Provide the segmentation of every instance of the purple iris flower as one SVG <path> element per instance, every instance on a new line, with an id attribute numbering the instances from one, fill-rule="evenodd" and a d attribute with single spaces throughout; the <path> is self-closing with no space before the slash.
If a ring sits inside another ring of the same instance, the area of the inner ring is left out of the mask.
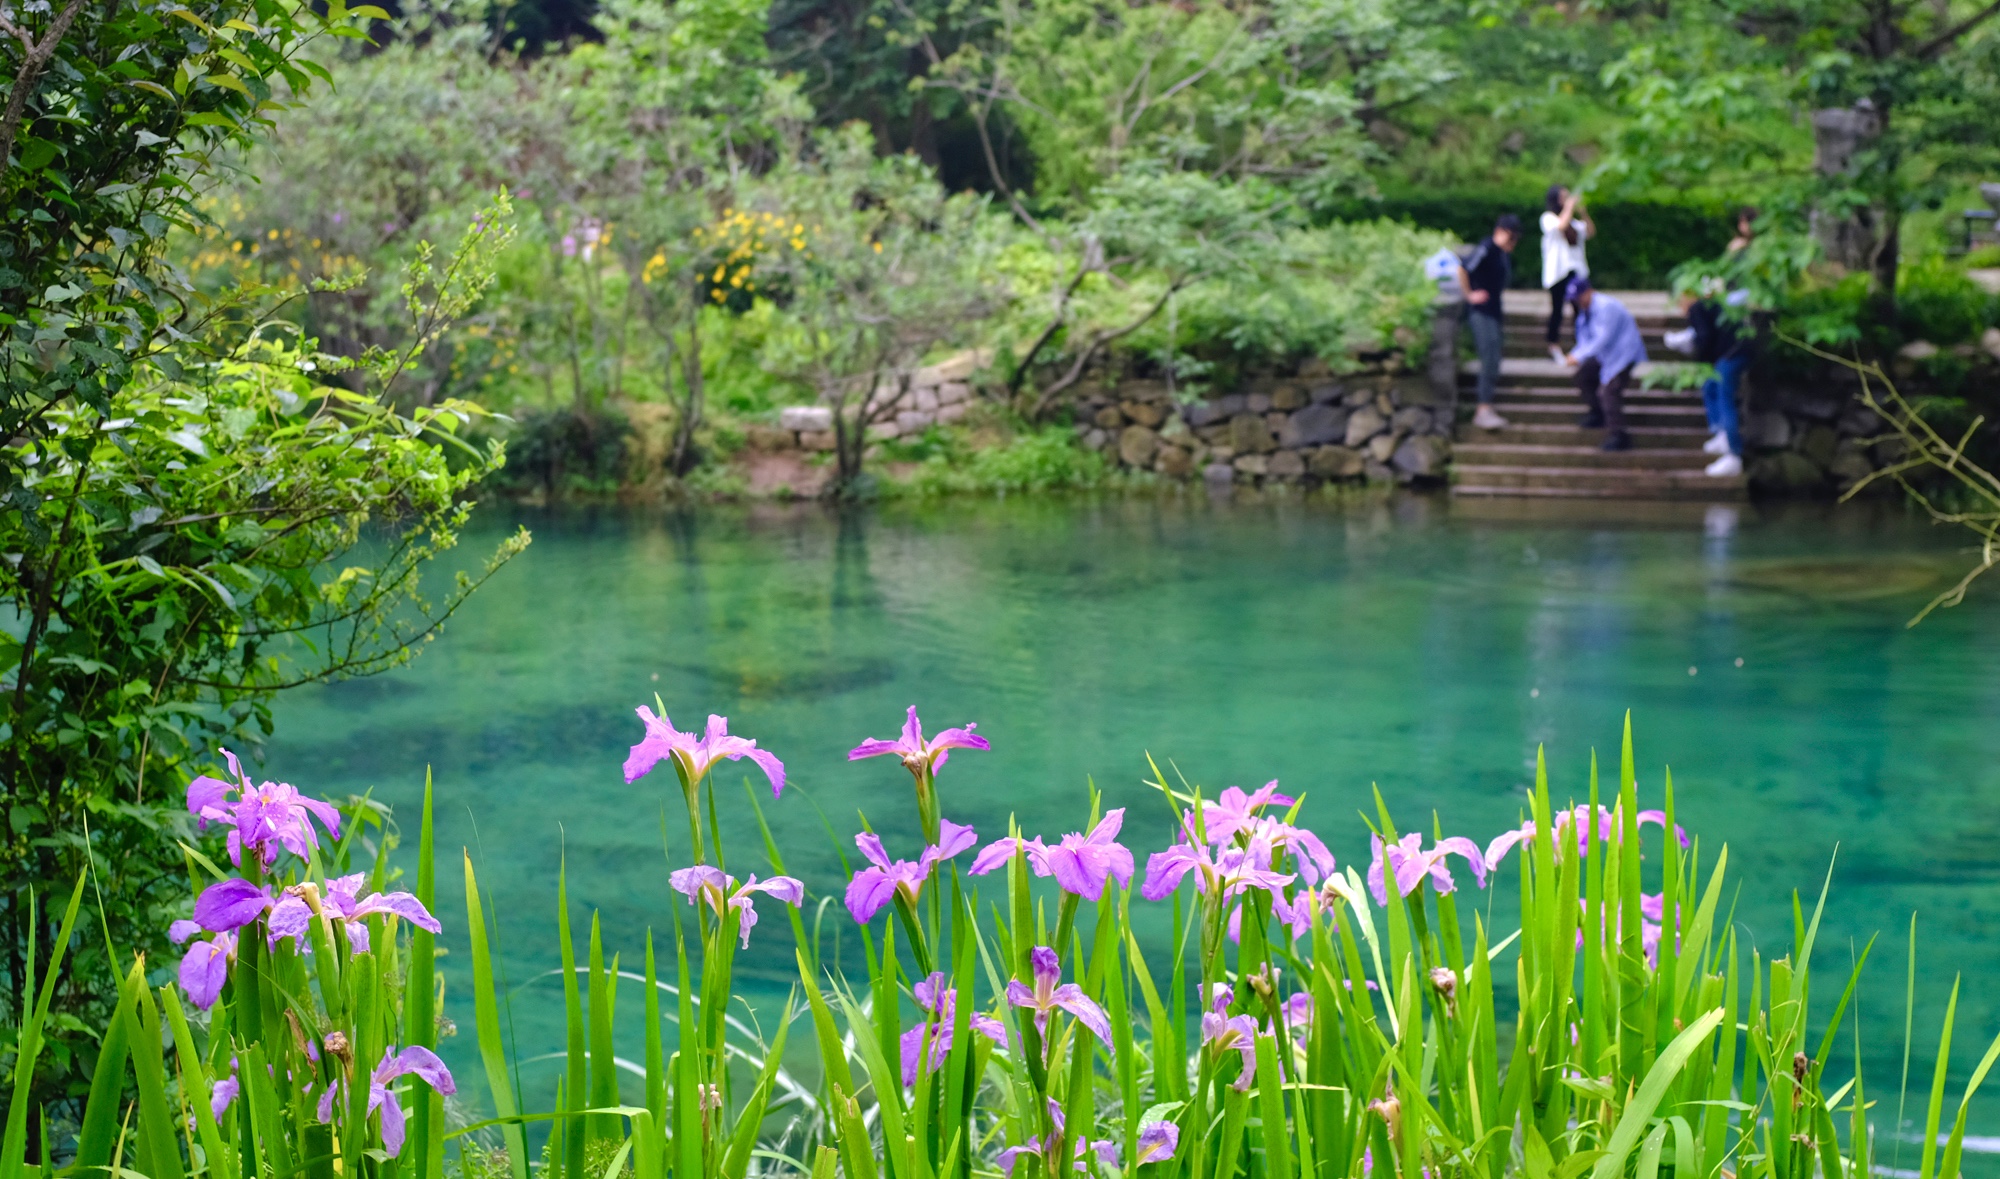
<path id="1" fill-rule="evenodd" d="M 1294 880 L 1293 875 L 1276 873 L 1269 868 L 1271 853 L 1268 847 L 1257 845 L 1247 848 L 1227 848 L 1213 853 L 1204 845 L 1189 838 L 1149 857 L 1141 893 L 1143 899 L 1157 901 L 1171 895 L 1189 871 L 1199 869 L 1196 881 L 1197 890 L 1205 894 L 1218 891 L 1225 897 L 1235 895 L 1253 887 L 1275 891 Z"/>
<path id="2" fill-rule="evenodd" d="M 899 894 L 914 906 L 924 881 L 928 881 L 937 863 L 953 858 L 976 843 L 975 829 L 941 819 L 939 843 L 927 847 L 916 861 L 891 861 L 877 836 L 868 832 L 857 834 L 854 842 L 872 866 L 855 873 L 846 891 L 845 902 L 857 923 L 867 924 L 880 909 Z"/>
<path id="3" fill-rule="evenodd" d="M 1017 835 L 1010 835 L 991 842 L 978 853 L 968 870 L 968 875 L 977 876 L 984 875 L 1008 863 L 1017 855 L 1025 853 L 1027 862 L 1037 877 L 1050 876 L 1047 849 L 1039 838 L 1028 838 Z"/>
<path id="4" fill-rule="evenodd" d="M 1439 841 L 1428 851 L 1421 849 L 1422 835 L 1411 832 L 1392 845 L 1385 845 L 1379 836 L 1370 836 L 1373 856 L 1367 875 L 1368 886 L 1377 903 L 1386 906 L 1385 866 L 1396 882 L 1398 894 L 1407 898 L 1428 875 L 1435 890 L 1441 895 L 1454 891 L 1455 881 L 1446 863 L 1446 856 L 1456 854 L 1466 859 L 1479 885 L 1484 888 L 1487 866 L 1479 846 L 1464 837 L 1450 837 Z"/>
<path id="5" fill-rule="evenodd" d="M 286 937 L 297 938 L 305 932 L 313 915 L 343 922 L 351 951 L 366 954 L 370 948 L 370 933 L 365 918 L 376 915 L 401 918 L 434 934 L 441 932 L 441 926 L 416 896 L 405 891 L 359 895 L 366 876 L 357 873 L 328 881 L 324 898 L 311 882 L 291 887 L 274 905 L 267 923 L 273 940 Z"/>
<path id="6" fill-rule="evenodd" d="M 1129 887 L 1134 868 L 1132 852 L 1114 840 L 1122 825 L 1124 807 L 1107 812 L 1089 834 L 1073 833 L 1065 835 L 1057 846 L 1042 850 L 1042 859 L 1063 890 L 1093 901 L 1100 899 L 1108 878 L 1116 877 L 1121 887 Z"/>
<path id="7" fill-rule="evenodd" d="M 211 939 L 196 941 L 190 945 L 179 966 L 178 979 L 189 998 L 199 1009 L 208 1010 L 215 1004 L 227 979 L 228 965 L 236 950 L 236 935 L 230 932 L 216 932 Z M 177 945 L 193 936 L 200 928 L 195 922 L 177 921 L 170 928 L 169 939 Z"/>
<path id="8" fill-rule="evenodd" d="M 1211 1011 L 1202 1017 L 1202 1035 L 1204 1043 L 1216 1051 L 1219 1056 L 1230 1051 L 1239 1052 L 1242 1064 L 1241 1072 L 1233 1087 L 1239 1090 L 1248 1090 L 1256 1070 L 1256 1049 L 1257 1027 L 1255 1021 L 1247 1015 L 1228 1017 L 1217 1011 Z"/>
<path id="9" fill-rule="evenodd" d="M 1273 916 L 1289 927 L 1295 938 L 1305 937 L 1310 933 L 1314 911 L 1330 911 L 1335 901 L 1331 889 L 1324 890 L 1309 886 L 1300 888 L 1289 901 L 1281 894 L 1273 894 Z"/>
<path id="10" fill-rule="evenodd" d="M 243 847 L 259 849 L 266 864 L 274 862 L 281 847 L 304 859 L 309 849 L 318 847 L 318 837 L 311 820 L 316 818 L 334 839 L 339 837 L 339 813 L 330 804 L 303 796 L 289 784 L 268 782 L 254 785 L 233 753 L 221 751 L 237 783 L 203 775 L 190 782 L 186 798 L 188 810 L 198 818 L 198 829 L 205 830 L 210 821 L 230 824 L 226 847 L 233 863 L 240 864 Z"/>
<path id="11" fill-rule="evenodd" d="M 977 724 L 969 723 L 961 728 L 948 728 L 926 742 L 916 710 L 913 705 L 908 708 L 906 723 L 900 737 L 895 740 L 868 739 L 849 752 L 850 761 L 891 754 L 897 755 L 908 770 L 916 777 L 933 776 L 948 760 L 949 750 L 957 748 L 989 750 L 989 741 L 973 732 Z"/>
<path id="12" fill-rule="evenodd" d="M 916 984 L 913 989 L 914 999 L 929 1017 L 903 1033 L 900 1039 L 903 1082 L 906 1087 L 915 1086 L 920 1058 L 924 1060 L 924 1071 L 934 1073 L 941 1067 L 952 1046 L 955 1032 L 956 989 L 946 987 L 946 975 L 939 970 Z M 997 1019 L 975 1010 L 969 1014 L 969 1026 L 997 1045 L 1006 1044 L 1006 1029 Z M 929 1046 L 927 1056 L 924 1047 L 927 1041 Z"/>
<path id="13" fill-rule="evenodd" d="M 1006 989 L 1007 998 L 1015 1006 L 1034 1010 L 1038 1032 L 1046 1033 L 1050 1014 L 1057 1009 L 1066 1011 L 1104 1043 L 1111 1044 L 1111 1031 L 1108 1017 L 1102 1008 L 1087 996 L 1078 984 L 1059 984 L 1061 969 L 1057 953 L 1051 947 L 1037 946 L 1030 951 L 1034 983 L 1032 987 L 1018 980 L 1010 980 Z"/>
<path id="14" fill-rule="evenodd" d="M 227 878 L 207 887 L 197 898 L 194 908 L 194 922 L 201 928 L 211 932 L 232 932 L 257 919 L 274 906 L 275 900 L 268 889 L 238 878 Z"/>
<path id="15" fill-rule="evenodd" d="M 405 1113 L 390 1087 L 391 1083 L 402 1076 L 416 1075 L 442 1095 L 456 1094 L 455 1083 L 447 1067 L 433 1052 L 420 1046 L 410 1046 L 399 1051 L 387 1050 L 371 1075 L 367 1109 L 370 1114 L 380 1109 L 383 1145 L 391 1156 L 401 1153 L 405 1133 Z M 318 1119 L 323 1122 L 330 1121 L 336 1093 L 344 1087 L 344 1082 L 337 1082 L 321 1096 L 317 1112 Z"/>
<path id="16" fill-rule="evenodd" d="M 1249 836 L 1249 846 L 1268 848 L 1274 853 L 1281 849 L 1291 853 L 1297 865 L 1298 874 L 1311 886 L 1332 875 L 1336 864 L 1335 858 L 1316 834 L 1302 827 L 1297 827 L 1272 819 L 1253 819 L 1242 828 Z"/>
<path id="17" fill-rule="evenodd" d="M 751 930 L 759 920 L 751 900 L 755 894 L 764 893 L 797 907 L 803 900 L 803 882 L 788 876 L 777 876 L 760 882 L 754 874 L 743 884 L 714 867 L 698 865 L 673 872 L 670 876 L 670 887 L 687 897 L 691 905 L 706 900 L 720 918 L 731 910 L 740 915 L 740 945 L 747 948 Z"/>
<path id="18" fill-rule="evenodd" d="M 764 772 L 773 789 L 774 797 L 781 795 L 785 784 L 784 766 L 773 754 L 758 748 L 754 740 L 728 735 L 726 718 L 710 714 L 704 736 L 677 731 L 668 717 L 654 715 L 648 707 L 640 706 L 635 710 L 647 729 L 643 739 L 632 747 L 623 767 L 626 782 L 630 784 L 651 771 L 661 761 L 672 757 L 683 774 L 687 789 L 693 789 L 719 759 L 739 760 L 747 756 Z"/>
<path id="19" fill-rule="evenodd" d="M 1063 1137 L 1065 1132 L 1065 1117 L 1059 1103 L 1051 1097 L 1046 1104 L 1053 1129 L 1052 1133 L 1044 1139 L 1030 1138 L 1020 1145 L 1004 1149 L 995 1159 L 1005 1173 L 1011 1177 L 1015 1164 L 1021 1156 L 1027 1155 L 1046 1160 L 1048 1152 L 1055 1149 L 1057 1140 Z M 1074 1169 L 1081 1172 L 1087 1169 L 1086 1154 L 1094 1152 L 1104 1165 L 1117 1169 L 1118 1162 L 1115 1144 L 1109 1140 L 1086 1142 L 1080 1139 L 1073 1148 L 1076 1158 Z"/>
<path id="20" fill-rule="evenodd" d="M 235 1074 L 236 1059 L 232 1057 L 230 1063 L 231 1074 L 223 1080 L 216 1083 L 211 1092 L 211 1112 L 214 1119 L 220 1123 L 230 1105 L 240 1092 L 240 1082 Z"/>
<path id="21" fill-rule="evenodd" d="M 1169 1121 L 1155 1121 L 1141 1124 L 1138 1135 L 1136 1163 L 1140 1165 L 1171 1160 L 1177 1153 L 1180 1131 L 1177 1124 Z"/>
<path id="22" fill-rule="evenodd" d="M 1558 848 L 1562 847 L 1564 831 L 1574 831 L 1579 855 L 1588 850 L 1591 809 L 1586 803 L 1569 809 L 1555 812 L 1554 823 Z M 1519 828 L 1503 832 L 1488 844 L 1483 854 L 1488 870 L 1496 868 L 1503 857 L 1516 845 L 1533 839 L 1538 831 L 1533 819 L 1522 822 Z M 1620 828 L 1615 811 L 1599 806 L 1597 817 L 1598 839 L 1608 841 L 1617 838 Z M 1665 826 L 1665 815 L 1663 810 L 1648 810 L 1637 813 L 1637 825 Z M 1690 840 L 1684 828 L 1676 823 L 1675 832 L 1681 848 L 1690 847 Z"/>
<path id="23" fill-rule="evenodd" d="M 1209 842 L 1218 845 L 1226 843 L 1239 831 L 1251 825 L 1260 809 L 1267 805 L 1291 806 L 1297 800 L 1277 792 L 1277 781 L 1273 780 L 1249 795 L 1235 785 L 1225 789 L 1217 802 L 1204 802 L 1202 812 L 1204 834 Z"/>

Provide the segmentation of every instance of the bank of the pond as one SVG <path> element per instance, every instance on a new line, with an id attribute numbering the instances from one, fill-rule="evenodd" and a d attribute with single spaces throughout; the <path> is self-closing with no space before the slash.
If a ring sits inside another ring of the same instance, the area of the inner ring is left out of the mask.
<path id="1" fill-rule="evenodd" d="M 1623 709 L 1634 710 L 1646 790 L 1672 765 L 1683 822 L 1746 883 L 1737 918 L 1746 950 L 1790 942 L 1789 888 L 1815 894 L 1834 865 L 1827 953 L 1884 934 L 1859 1000 L 1871 1028 L 1901 1028 L 1903 931 L 1916 910 L 1924 963 L 1918 1027 L 1937 1024 L 1951 972 L 1966 972 L 1959 1026 L 1989 1038 L 2000 1017 L 1999 879 L 1990 850 L 2000 834 L 2000 684 L 1993 675 L 2000 608 L 1990 591 L 1909 631 L 1909 615 L 1962 568 L 1957 537 L 1895 512 L 1865 509 L 1651 508 L 1638 515 L 1556 516 L 1398 493 L 1349 503 L 1239 491 L 1231 496 L 1079 496 L 888 503 L 864 510 L 773 504 L 685 512 L 482 510 L 484 528 L 530 525 L 536 545 L 469 605 L 422 660 L 389 676 L 295 693 L 281 702 L 266 772 L 317 792 L 365 791 L 407 809 L 430 766 L 439 788 L 439 879 L 456 880 L 460 847 L 472 853 L 500 920 L 499 945 L 525 1055 L 561 1049 L 553 943 L 555 871 L 566 861 L 572 902 L 604 913 L 606 943 L 633 961 L 674 902 L 665 874 L 687 858 L 669 786 L 650 779 L 626 788 L 618 769 L 656 692 L 678 722 L 715 712 L 786 759 L 793 785 L 765 809 L 791 872 L 808 883 L 808 925 L 857 953 L 841 906 L 843 834 L 865 813 L 899 854 L 911 852 L 906 780 L 894 765 L 844 761 L 860 737 L 892 735 L 909 703 L 939 725 L 977 721 L 994 750 L 952 758 L 944 813 L 992 835 L 1015 813 L 1059 834 L 1082 820 L 1090 783 L 1130 811 L 1124 839 L 1143 855 L 1171 833 L 1159 799 L 1139 784 L 1147 755 L 1208 789 L 1276 780 L 1308 796 L 1303 816 L 1346 864 L 1366 865 L 1365 809 L 1379 783 L 1406 816 L 1434 810 L 1446 831 L 1488 836 L 1517 821 L 1536 747 L 1547 746 L 1559 796 L 1586 791 L 1591 749 L 1612 750 Z M 785 986 L 789 939 L 774 925 L 738 966 L 745 997 Z M 761 847 L 734 773 L 720 796 L 732 849 Z M 451 980 L 466 960 L 457 922 L 447 924 L 447 1012 L 468 1028 Z M 1888 1084 L 1900 1066 L 1900 1034 L 1871 1038 L 1873 1075 Z M 1167 917 L 1135 903 L 1144 937 L 1165 938 Z"/>

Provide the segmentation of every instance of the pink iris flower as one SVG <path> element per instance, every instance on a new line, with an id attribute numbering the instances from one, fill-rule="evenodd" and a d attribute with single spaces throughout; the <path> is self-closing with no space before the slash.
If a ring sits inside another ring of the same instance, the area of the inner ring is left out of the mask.
<path id="1" fill-rule="evenodd" d="M 739 885 L 736 879 L 711 866 L 698 865 L 673 872 L 670 876 L 670 887 L 684 895 L 692 905 L 706 901 L 720 918 L 732 911 L 740 916 L 740 946 L 747 947 L 751 930 L 759 920 L 751 900 L 755 894 L 762 893 L 797 907 L 803 900 L 803 882 L 788 876 L 776 876 L 760 882 L 753 873 L 747 882 Z"/>
<path id="2" fill-rule="evenodd" d="M 1089 834 L 1071 833 L 1064 836 L 1058 845 L 1042 850 L 1041 858 L 1060 887 L 1065 891 L 1093 901 L 1100 899 L 1108 878 L 1116 878 L 1121 887 L 1129 887 L 1134 868 L 1132 852 L 1114 840 L 1122 826 L 1124 807 L 1107 812 Z"/>
<path id="3" fill-rule="evenodd" d="M 1298 874 L 1311 886 L 1332 875 L 1336 865 L 1335 858 L 1317 835 L 1307 829 L 1286 824 L 1275 819 L 1252 819 L 1240 829 L 1249 835 L 1249 846 L 1289 851 L 1297 865 Z"/>
<path id="4" fill-rule="evenodd" d="M 689 789 L 697 785 L 719 759 L 738 760 L 748 757 L 763 771 L 770 783 L 775 797 L 781 795 L 785 784 L 785 771 L 782 763 L 771 753 L 758 748 L 754 740 L 729 735 L 727 718 L 710 714 L 704 736 L 678 731 L 666 715 L 655 716 L 649 708 L 640 705 L 635 711 L 645 725 L 645 737 L 632 747 L 623 767 L 626 783 L 630 784 L 651 771 L 659 762 L 671 758 L 680 766 Z"/>
<path id="5" fill-rule="evenodd" d="M 914 906 L 923 884 L 930 878 L 936 865 L 965 851 L 977 841 L 972 827 L 941 819 L 939 843 L 927 847 L 915 862 L 890 860 L 879 838 L 866 831 L 855 836 L 856 845 L 872 866 L 856 872 L 846 891 L 845 903 L 857 923 L 867 924 L 880 909 L 899 895 Z"/>
<path id="6" fill-rule="evenodd" d="M 1218 891 L 1224 896 L 1232 896 L 1254 887 L 1275 891 L 1292 882 L 1294 875 L 1276 873 L 1270 869 L 1271 848 L 1257 844 L 1247 848 L 1227 848 L 1214 852 L 1200 842 L 1189 839 L 1150 856 L 1141 893 L 1143 899 L 1157 901 L 1171 895 L 1189 871 L 1197 869 L 1196 886 L 1203 895 Z"/>
<path id="7" fill-rule="evenodd" d="M 952 1046 L 955 1029 L 956 990 L 946 986 L 946 976 L 942 971 L 933 973 L 913 987 L 913 996 L 929 1017 L 900 1036 L 903 1083 L 907 1087 L 915 1086 L 920 1058 L 924 1063 L 924 1071 L 934 1073 L 941 1067 Z M 999 1046 L 1006 1043 L 1005 1026 L 991 1016 L 975 1011 L 969 1014 L 969 1027 Z M 929 1046 L 927 1055 L 924 1048 L 927 1041 Z"/>
<path id="8" fill-rule="evenodd" d="M 1039 838 L 1028 838 L 1017 835 L 1010 835 L 991 842 L 978 853 L 968 870 L 968 875 L 977 876 L 984 875 L 1002 866 L 1024 852 L 1028 864 L 1036 876 L 1043 878 L 1051 874 L 1047 858 L 1048 850 Z"/>
<path id="9" fill-rule="evenodd" d="M 311 885 L 295 886 L 273 905 L 267 924 L 273 939 L 302 936 L 308 928 L 317 901 L 318 912 L 326 918 L 343 922 L 351 951 L 364 954 L 370 950 L 370 933 L 365 918 L 378 915 L 404 919 L 434 934 L 441 932 L 441 926 L 416 896 L 406 891 L 360 895 L 366 876 L 357 873 L 329 881 L 323 898 L 314 888 L 312 895 L 306 895 Z"/>
<path id="10" fill-rule="evenodd" d="M 1050 1013 L 1059 1009 L 1067 1012 L 1105 1044 L 1111 1044 L 1111 1030 L 1108 1017 L 1102 1008 L 1087 996 L 1077 984 L 1059 984 L 1061 969 L 1057 953 L 1051 947 L 1037 946 L 1032 949 L 1030 956 L 1034 983 L 1032 987 L 1018 980 L 1010 980 L 1006 989 L 1007 998 L 1014 1006 L 1034 1010 L 1037 1031 L 1046 1034 Z"/>
<path id="11" fill-rule="evenodd" d="M 1370 836 L 1373 856 L 1367 875 L 1368 886 L 1377 904 L 1386 905 L 1385 868 L 1394 877 L 1399 895 L 1408 897 L 1428 875 L 1435 890 L 1442 895 L 1454 891 L 1455 881 L 1446 862 L 1447 855 L 1458 855 L 1466 859 L 1479 885 L 1484 886 L 1487 869 L 1480 847 L 1464 837 L 1451 837 L 1438 841 L 1429 851 L 1421 848 L 1422 836 L 1413 832 L 1386 848 L 1379 836 Z"/>
<path id="12" fill-rule="evenodd" d="M 1234 785 L 1223 790 L 1218 801 L 1203 803 L 1202 815 L 1204 835 L 1209 842 L 1218 845 L 1228 842 L 1239 831 L 1249 826 L 1256 820 L 1258 811 L 1266 805 L 1291 806 L 1297 800 L 1277 792 L 1277 781 L 1273 780 L 1249 795 Z"/>
<path id="13" fill-rule="evenodd" d="M 989 741 L 973 732 L 977 724 L 969 723 L 961 728 L 948 728 L 927 741 L 924 737 L 916 709 L 913 705 L 908 708 L 906 722 L 900 737 L 896 740 L 868 739 L 849 752 L 850 761 L 885 755 L 896 755 L 914 776 L 934 775 L 948 761 L 950 749 L 990 750 Z"/>
<path id="14" fill-rule="evenodd" d="M 1590 834 L 1591 809 L 1587 803 L 1554 813 L 1554 823 L 1558 845 L 1562 845 L 1564 832 L 1574 831 L 1578 854 L 1587 851 Z M 1503 832 L 1488 844 L 1483 854 L 1488 871 L 1495 869 L 1507 853 L 1517 845 L 1534 839 L 1537 833 L 1536 823 L 1530 818 L 1518 828 Z M 1597 817 L 1598 839 L 1607 842 L 1616 838 L 1619 828 L 1615 811 L 1599 806 Z M 1664 810 L 1647 810 L 1638 812 L 1637 823 L 1641 826 L 1648 825 L 1665 826 Z M 1681 847 L 1689 847 L 1690 840 L 1684 828 L 1676 823 L 1674 832 Z"/>
<path id="15" fill-rule="evenodd" d="M 409 1046 L 400 1051 L 386 1050 L 380 1062 L 371 1073 L 367 1112 L 381 1111 L 382 1141 L 388 1153 L 393 1156 L 400 1153 L 405 1138 L 405 1113 L 390 1087 L 395 1080 L 406 1075 L 414 1075 L 427 1082 L 441 1095 L 456 1094 L 455 1083 L 447 1067 L 433 1052 L 420 1046 Z M 318 1120 L 330 1122 L 336 1093 L 344 1088 L 344 1082 L 337 1082 L 321 1096 L 317 1111 Z"/>
<path id="16" fill-rule="evenodd" d="M 210 822 L 228 823 L 227 849 L 232 862 L 240 865 L 243 848 L 258 849 L 265 864 L 275 863 L 280 847 L 302 858 L 320 845 L 312 820 L 316 818 L 333 838 L 339 838 L 339 813 L 331 804 L 303 796 L 290 784 L 266 782 L 258 786 L 251 781 L 233 752 L 221 751 L 235 783 L 205 775 L 196 777 L 187 787 L 186 808 L 196 816 L 198 829 L 204 831 Z"/>

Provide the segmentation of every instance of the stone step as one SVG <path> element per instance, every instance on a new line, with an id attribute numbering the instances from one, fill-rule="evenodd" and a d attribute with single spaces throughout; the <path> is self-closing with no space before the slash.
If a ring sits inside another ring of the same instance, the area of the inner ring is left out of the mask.
<path id="1" fill-rule="evenodd" d="M 1544 446 L 1592 446 L 1602 440 L 1602 431 L 1581 429 L 1573 424 L 1519 421 L 1502 430 L 1490 431 L 1462 427 L 1459 436 L 1462 442 L 1478 444 Z M 1697 453 L 1711 435 L 1705 427 L 1639 425 L 1628 427 L 1639 446 L 1657 449 L 1692 450 Z"/>
<path id="2" fill-rule="evenodd" d="M 1567 402 L 1581 404 L 1580 394 L 1574 385 L 1524 384 L 1509 385 L 1503 384 L 1497 388 L 1497 396 L 1504 401 L 1516 403 L 1527 402 Z M 1699 407 L 1704 403 L 1698 395 L 1690 391 L 1627 385 L 1623 399 L 1628 403 L 1643 402 L 1651 404 L 1687 404 Z"/>
<path id="3" fill-rule="evenodd" d="M 1495 407 L 1502 416 L 1519 423 L 1575 427 L 1585 411 L 1580 399 L 1573 399 L 1566 403 L 1553 401 L 1520 403 L 1503 400 L 1497 402 Z M 1707 418 L 1699 405 L 1661 404 L 1628 401 L 1625 414 L 1628 426 L 1669 426 L 1696 429 L 1705 427 Z"/>
<path id="4" fill-rule="evenodd" d="M 1535 384 L 1548 385 L 1567 384 L 1573 381 L 1576 370 L 1543 354 L 1535 357 L 1504 357 L 1499 378 L 1502 384 Z M 1476 382 L 1479 370 L 1477 359 L 1463 362 L 1459 369 L 1461 383 Z M 1636 366 L 1632 383 L 1635 387 L 1653 367 L 1649 362 Z"/>
<path id="5" fill-rule="evenodd" d="M 1454 462 L 1476 466 L 1614 468 L 1681 473 L 1703 469 L 1713 458 L 1696 448 L 1666 448 L 1638 446 L 1626 451 L 1609 452 L 1599 449 L 1602 433 L 1597 431 L 1597 437 L 1585 443 L 1573 445 L 1526 444 L 1465 441 L 1454 445 Z"/>
<path id="6" fill-rule="evenodd" d="M 1520 495 L 1727 501 L 1744 499 L 1748 481 L 1742 477 L 1722 478 L 1707 476 L 1698 468 L 1675 470 L 1564 465 L 1515 465 L 1454 461 L 1453 492 L 1459 495 Z"/>

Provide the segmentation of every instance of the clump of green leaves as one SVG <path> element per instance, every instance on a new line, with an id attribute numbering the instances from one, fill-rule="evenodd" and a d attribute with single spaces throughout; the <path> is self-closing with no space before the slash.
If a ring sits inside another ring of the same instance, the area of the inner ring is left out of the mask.
<path id="1" fill-rule="evenodd" d="M 422 591 L 424 569 L 454 547 L 472 506 L 467 492 L 505 461 L 499 444 L 473 447 L 460 434 L 487 411 L 453 399 L 399 413 L 386 395 L 447 322 L 476 302 L 510 233 L 504 196 L 470 224 L 447 262 L 422 249 L 404 276 L 411 335 L 406 346 L 345 359 L 320 352 L 270 311 L 241 328 L 219 316 L 209 348 L 190 345 L 136 366 L 111 419 L 83 399 L 65 399 L 44 412 L 46 434 L 5 448 L 30 509 L 0 515 L 0 602 L 19 624 L 0 632 L 0 808 L 9 818 L 0 859 L 0 889 L 17 900 L 0 913 L 0 957 L 10 1012 L 54 934 L 28 899 L 94 861 L 110 899 L 106 928 L 121 944 L 152 951 L 162 942 L 155 909 L 176 895 L 174 847 L 161 834 L 177 828 L 183 761 L 223 744 L 252 755 L 270 729 L 270 695 L 300 684 L 376 673 L 408 662 L 479 585 L 529 542 L 522 531 L 435 597 Z M 112 965 L 91 949 L 60 980 L 58 1014 L 90 1010 Z"/>

